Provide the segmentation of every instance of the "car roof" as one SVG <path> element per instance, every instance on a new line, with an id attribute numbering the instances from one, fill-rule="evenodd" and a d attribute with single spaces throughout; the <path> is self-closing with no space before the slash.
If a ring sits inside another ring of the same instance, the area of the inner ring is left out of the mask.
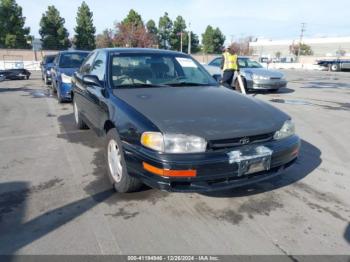
<path id="1" fill-rule="evenodd" d="M 243 58 L 248 59 L 251 57 L 245 56 L 238 56 L 238 58 Z M 221 58 L 221 56 L 217 56 L 212 59 L 213 60 L 219 58 Z"/>
<path id="2" fill-rule="evenodd" d="M 59 54 L 72 53 L 90 53 L 90 51 L 82 50 L 66 50 L 64 51 L 59 51 Z"/>
<path id="3" fill-rule="evenodd" d="M 187 54 L 175 51 L 167 50 L 163 49 L 147 48 L 103 48 L 101 49 L 97 49 L 94 51 L 99 51 L 99 50 L 108 52 L 109 53 L 117 52 L 118 53 L 147 53 L 168 54 L 187 55 Z"/>

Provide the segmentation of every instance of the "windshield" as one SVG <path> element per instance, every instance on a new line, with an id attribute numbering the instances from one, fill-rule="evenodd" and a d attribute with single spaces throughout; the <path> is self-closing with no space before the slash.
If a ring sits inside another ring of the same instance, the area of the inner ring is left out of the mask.
<path id="1" fill-rule="evenodd" d="M 262 68 L 262 65 L 255 61 L 251 60 L 248 58 L 240 58 L 238 59 L 239 67 L 242 68 Z"/>
<path id="2" fill-rule="evenodd" d="M 217 83 L 201 65 L 188 56 L 177 54 L 136 54 L 112 54 L 111 65 L 111 80 L 114 88 L 124 87 L 128 87 L 132 88 L 139 87 L 168 86 L 186 86 L 217 85 Z"/>
<path id="3" fill-rule="evenodd" d="M 86 57 L 87 57 L 88 53 L 86 52 L 82 53 L 67 53 L 61 54 L 60 58 L 59 67 L 64 68 L 79 68 Z"/>
<path id="4" fill-rule="evenodd" d="M 54 58 L 55 60 L 55 55 L 51 55 L 53 56 L 46 56 L 44 59 L 44 64 L 53 63 Z"/>

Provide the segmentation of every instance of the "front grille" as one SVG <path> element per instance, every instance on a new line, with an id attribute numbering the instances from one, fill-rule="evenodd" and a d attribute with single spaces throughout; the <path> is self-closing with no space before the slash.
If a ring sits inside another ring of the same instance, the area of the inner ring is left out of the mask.
<path id="1" fill-rule="evenodd" d="M 282 78 L 278 77 L 270 77 L 271 80 L 280 80 Z"/>
<path id="2" fill-rule="evenodd" d="M 273 137 L 274 133 L 265 133 L 267 134 L 263 134 L 251 136 L 247 136 L 228 139 L 214 140 L 209 141 L 208 144 L 208 150 L 219 150 L 224 149 L 250 144 L 265 142 L 270 141 Z M 248 141 L 249 139 L 249 143 L 243 143 Z"/>

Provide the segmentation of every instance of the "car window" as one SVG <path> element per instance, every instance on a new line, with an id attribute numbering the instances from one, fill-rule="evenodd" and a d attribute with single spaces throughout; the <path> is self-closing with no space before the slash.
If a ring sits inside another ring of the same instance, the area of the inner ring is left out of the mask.
<path id="1" fill-rule="evenodd" d="M 118 87 L 134 85 L 172 85 L 190 83 L 197 85 L 218 85 L 215 81 L 201 65 L 190 57 L 184 55 L 155 53 L 147 54 L 122 53 L 120 54 L 112 55 L 110 67 L 111 76 L 110 77 L 114 87 Z"/>
<path id="2" fill-rule="evenodd" d="M 59 55 L 55 56 L 53 63 L 56 65 L 58 64 Z"/>
<path id="3" fill-rule="evenodd" d="M 215 59 L 209 63 L 209 65 L 219 67 L 221 66 L 221 58 L 217 58 Z"/>
<path id="4" fill-rule="evenodd" d="M 241 69 L 242 68 L 262 68 L 261 64 L 258 63 L 258 62 L 251 60 L 248 58 L 240 58 L 238 59 L 238 63 Z"/>
<path id="5" fill-rule="evenodd" d="M 105 52 L 99 52 L 97 55 L 90 72 L 90 74 L 95 75 L 97 76 L 100 81 L 104 81 L 105 77 L 105 70 L 106 60 L 106 56 Z"/>
<path id="6" fill-rule="evenodd" d="M 71 52 L 67 53 L 62 53 L 59 60 L 59 67 L 62 68 L 79 68 L 84 60 L 88 55 L 88 53 L 82 52 Z"/>
<path id="7" fill-rule="evenodd" d="M 92 65 L 93 62 L 96 56 L 96 52 L 93 52 L 88 55 L 80 68 L 79 72 L 82 74 L 88 74 L 90 72 Z"/>
<path id="8" fill-rule="evenodd" d="M 44 64 L 51 63 L 53 62 L 56 56 L 52 55 L 53 56 L 45 56 L 44 60 Z"/>

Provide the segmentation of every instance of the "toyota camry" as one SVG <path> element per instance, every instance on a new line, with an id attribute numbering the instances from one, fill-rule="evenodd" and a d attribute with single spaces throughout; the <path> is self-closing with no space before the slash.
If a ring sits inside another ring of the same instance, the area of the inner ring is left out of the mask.
<path id="1" fill-rule="evenodd" d="M 227 189 L 258 182 L 279 175 L 296 161 L 300 146 L 300 140 L 296 134 L 292 119 L 286 114 L 270 105 L 255 98 L 243 95 L 219 85 L 209 73 L 192 57 L 183 53 L 154 49 L 144 49 L 112 48 L 114 49 L 98 49 L 90 53 L 79 70 L 72 77 L 74 118 L 78 128 L 90 128 L 105 140 L 105 149 L 106 165 L 111 183 L 117 192 L 128 192 L 138 190 L 142 184 L 168 191 L 199 192 Z"/>

